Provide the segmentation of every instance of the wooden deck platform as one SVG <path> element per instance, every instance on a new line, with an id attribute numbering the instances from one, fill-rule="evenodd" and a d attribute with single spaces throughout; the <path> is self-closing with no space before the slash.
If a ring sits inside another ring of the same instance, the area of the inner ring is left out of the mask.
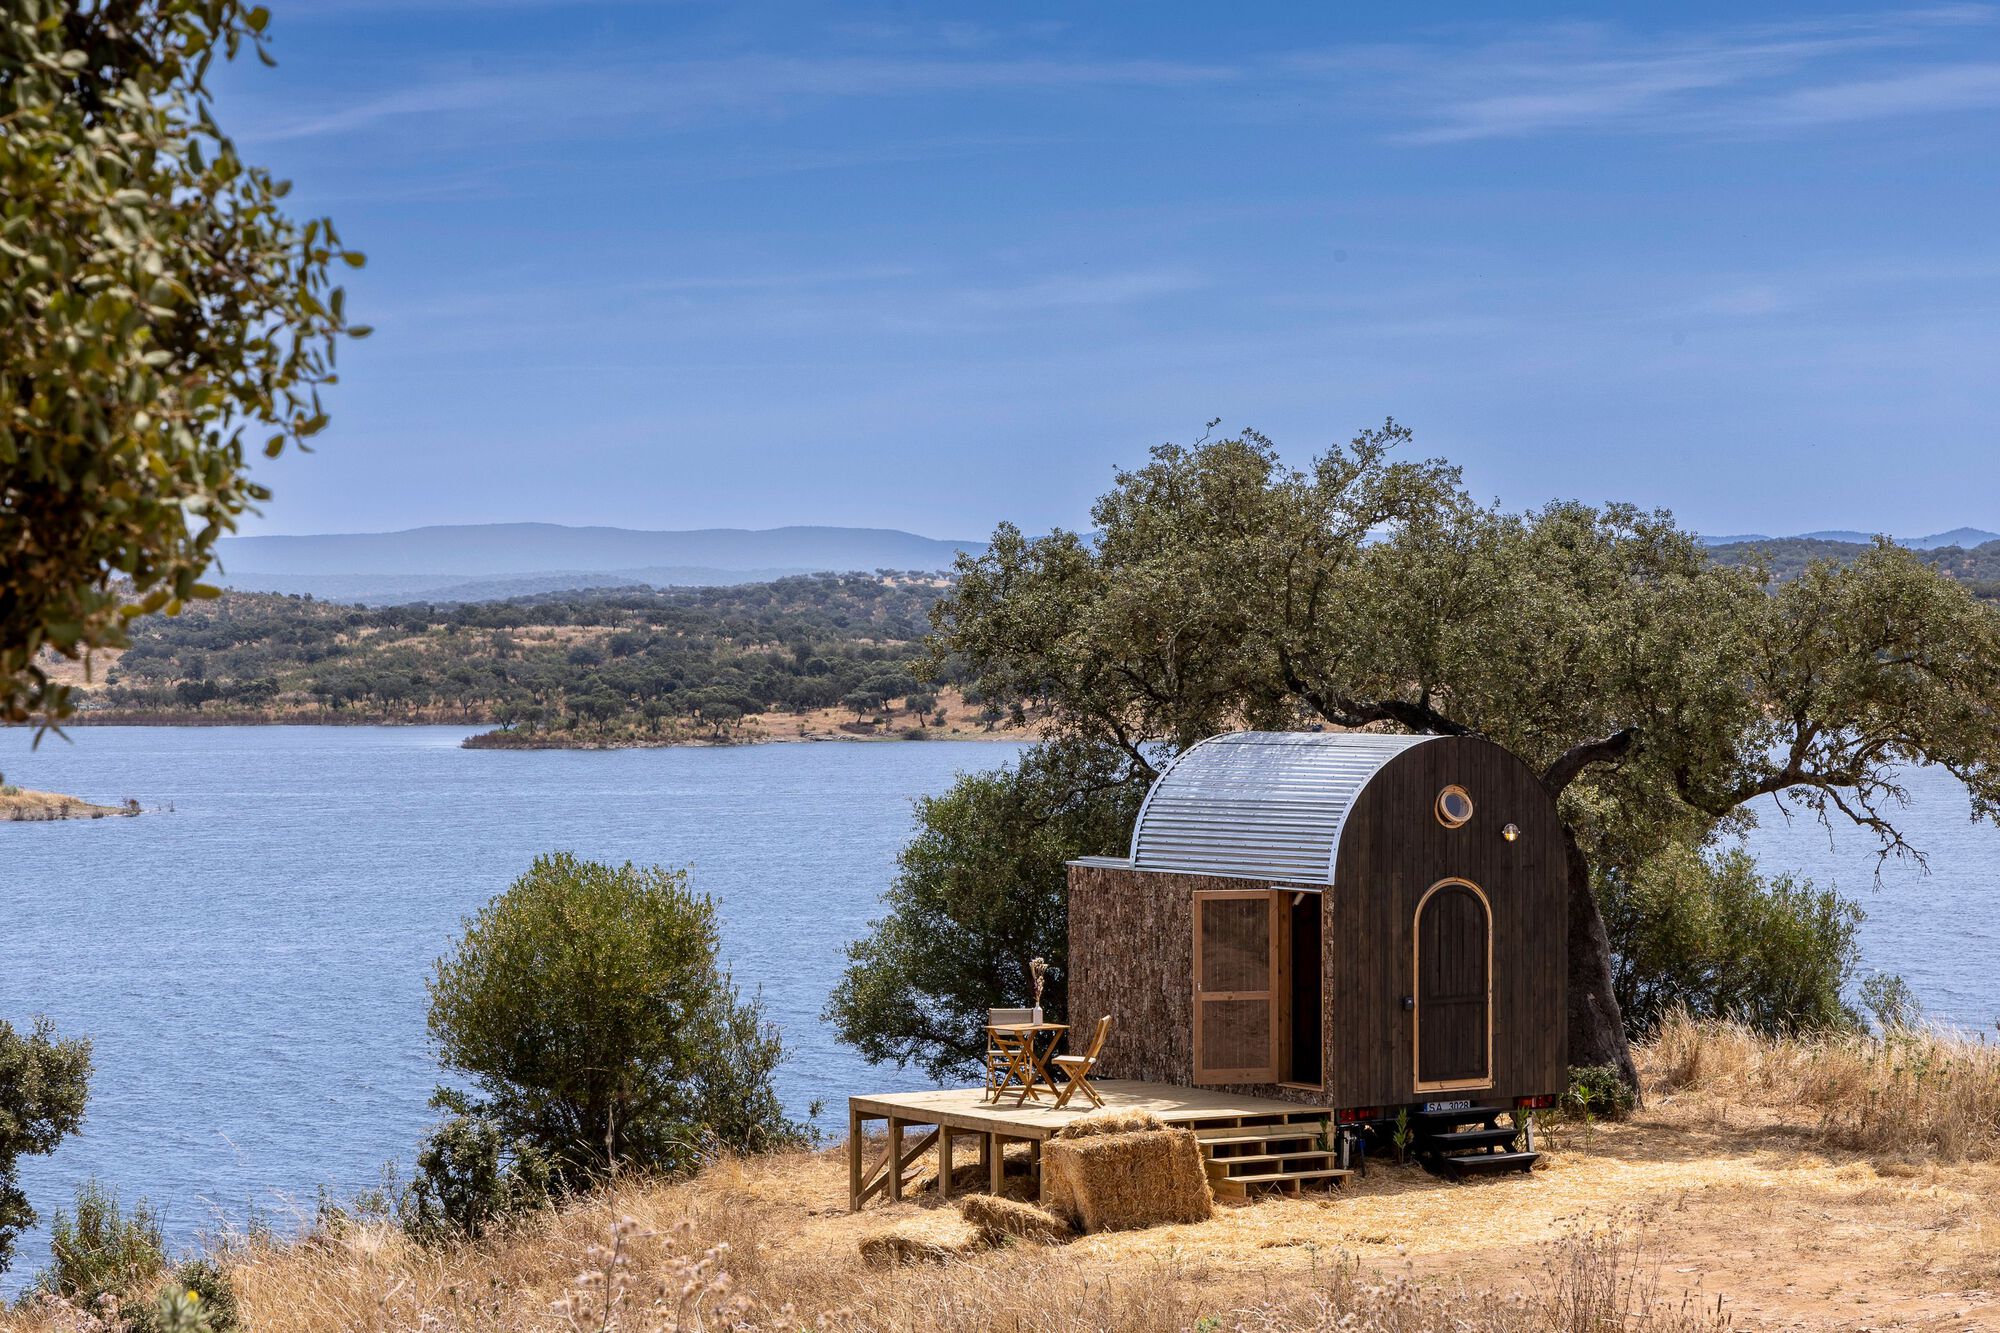
<path id="1" fill-rule="evenodd" d="M 1094 1109 L 1086 1105 L 1055 1110 L 1049 1098 L 1016 1107 L 1012 1093 L 995 1102 L 988 1101 L 982 1088 L 968 1088 L 850 1096 L 848 1154 L 851 1212 L 879 1192 L 892 1201 L 902 1198 L 903 1172 L 929 1149 L 937 1148 L 940 1192 L 951 1194 L 954 1139 L 974 1135 L 991 1192 L 1000 1193 L 1005 1146 L 1010 1141 L 1027 1141 L 1035 1171 L 1039 1172 L 1040 1145 L 1065 1125 Z M 1166 1123 L 1205 1129 L 1326 1119 L 1329 1111 L 1295 1102 L 1195 1088 L 1132 1081 L 1093 1080 L 1107 1110 L 1144 1109 Z M 865 1128 L 872 1121 L 886 1121 L 888 1142 L 879 1159 L 864 1171 Z M 905 1142 L 906 1129 L 927 1130 L 912 1142 Z"/>

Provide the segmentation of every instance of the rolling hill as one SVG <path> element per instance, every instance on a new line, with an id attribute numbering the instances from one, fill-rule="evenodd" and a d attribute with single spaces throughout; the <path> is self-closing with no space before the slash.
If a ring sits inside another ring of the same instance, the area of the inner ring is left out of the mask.
<path id="1" fill-rule="evenodd" d="M 716 586 L 767 581 L 801 573 L 894 570 L 933 571 L 948 569 L 961 551 L 983 551 L 985 543 L 934 539 L 896 530 L 809 526 L 764 529 L 642 530 L 535 523 L 430 526 L 394 532 L 224 538 L 218 545 L 219 566 L 212 580 L 232 589 L 300 594 L 349 602 L 478 601 L 604 586 Z"/>
<path id="2" fill-rule="evenodd" d="M 1739 546 L 1756 543 L 1762 544 L 1807 541 L 1856 545 L 1865 544 L 1873 540 L 1873 534 L 1852 530 L 1823 530 L 1786 537 L 1774 537 L 1762 534 L 1704 535 L 1701 541 L 1712 547 Z M 1960 527 L 1949 531 L 1911 538 L 1897 538 L 1898 544 L 1914 550 L 1927 551 L 1949 547 L 1973 548 L 2000 539 L 2000 533 L 1969 527 Z"/>

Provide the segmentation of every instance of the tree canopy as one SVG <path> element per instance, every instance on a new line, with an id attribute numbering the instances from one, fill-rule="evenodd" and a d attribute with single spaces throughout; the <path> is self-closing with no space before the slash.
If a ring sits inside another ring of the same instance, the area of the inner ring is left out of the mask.
<path id="1" fill-rule="evenodd" d="M 50 1021 L 38 1018 L 25 1036 L 0 1018 L 0 1270 L 7 1268 L 17 1236 L 35 1221 L 36 1215 L 18 1184 L 18 1161 L 22 1155 L 47 1155 L 82 1125 L 91 1070 L 91 1047 L 86 1039 L 57 1037 Z"/>
<path id="2" fill-rule="evenodd" d="M 2000 615 L 1949 578 L 1885 541 L 1844 564 L 1823 563 L 1778 586 L 1758 567 L 1721 567 L 1666 513 L 1561 502 L 1520 514 L 1473 502 L 1446 463 L 1396 459 L 1411 434 L 1391 421 L 1293 471 L 1261 436 L 1158 448 L 1094 506 L 1095 540 L 1061 531 L 1033 540 L 1004 525 L 985 554 L 961 558 L 957 588 L 935 611 L 934 655 L 960 662 L 981 695 L 1041 710 L 1060 739 L 1117 752 L 1136 777 L 1149 779 L 1164 756 L 1218 730 L 1313 725 L 1488 736 L 1523 757 L 1562 803 L 1570 845 L 1571 1045 L 1575 1063 L 1630 1066 L 1591 865 L 1633 866 L 1677 840 L 1700 839 L 1749 819 L 1748 804 L 1763 795 L 1868 826 L 1887 854 L 1913 853 L 1892 822 L 1901 766 L 1937 763 L 1967 783 L 1979 818 L 2000 811 Z"/>
<path id="3" fill-rule="evenodd" d="M 72 659 L 121 643 L 128 619 L 213 593 L 197 580 L 239 515 L 268 495 L 246 472 L 250 449 L 273 455 L 306 441 L 327 423 L 319 391 L 334 381 L 335 342 L 367 331 L 349 323 L 333 266 L 362 264 L 326 219 L 297 223 L 282 210 L 289 184 L 242 160 L 211 114 L 209 72 L 247 47 L 266 61 L 267 10 L 229 0 L 16 0 L 0 19 L 0 493 L 0 722 L 64 715 L 68 693 L 37 660 L 44 649 Z"/>
<path id="4" fill-rule="evenodd" d="M 538 857 L 525 875 L 471 919 L 457 948 L 435 966 L 428 1026 L 442 1064 L 471 1078 L 478 1096 L 443 1088 L 437 1099 L 448 1111 L 492 1122 L 501 1135 L 549 1158 L 556 1183 L 576 1186 L 625 1165 L 670 1172 L 688 1170 L 712 1144 L 750 1150 L 784 1140 L 796 1132 L 778 1105 L 770 1078 L 783 1053 L 757 1002 L 743 1000 L 717 961 L 718 933 L 713 902 L 689 888 L 686 871 L 608 865 L 558 853 Z"/>

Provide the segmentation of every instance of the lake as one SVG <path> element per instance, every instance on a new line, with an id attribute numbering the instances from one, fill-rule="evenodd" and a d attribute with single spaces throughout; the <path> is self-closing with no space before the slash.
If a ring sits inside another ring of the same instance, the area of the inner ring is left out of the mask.
<path id="1" fill-rule="evenodd" d="M 86 1128 L 51 1157 L 24 1163 L 24 1185 L 44 1218 L 88 1175 L 160 1205 L 175 1240 L 256 1214 L 286 1225 L 324 1183 L 340 1194 L 374 1182 L 385 1159 L 410 1160 L 437 1075 L 426 1045 L 424 979 L 465 915 L 505 888 L 537 852 L 565 848 L 593 858 L 691 866 L 695 885 L 721 900 L 725 957 L 745 990 L 758 988 L 798 1058 L 781 1071 L 780 1090 L 794 1115 L 824 1098 L 828 1127 L 843 1131 L 841 1098 L 851 1091 L 921 1086 L 921 1075 L 866 1067 L 818 1019 L 847 942 L 867 927 L 911 824 L 913 798 L 945 789 L 956 774 L 1006 763 L 1016 747 L 984 742 L 830 743 L 597 752 L 461 750 L 466 728 L 82 728 L 31 753 L 23 730 L 0 735 L 0 768 L 8 781 L 110 803 L 130 796 L 157 810 L 136 819 L 0 825 L 0 1015 L 21 1027 L 38 1011 L 95 1042 L 96 1070 Z M 1869 841 L 1853 832 L 1768 819 L 1752 843 L 1767 869 L 1801 871 L 1862 901 L 1864 964 L 1904 975 L 1936 1018 L 1983 1028 L 2000 1016 L 2000 983 L 1992 966 L 2000 936 L 2000 831 L 1968 824 L 1965 792 L 1948 776 L 1912 774 L 1908 830 L 1933 856 L 1931 876 L 1891 864 L 1878 889 Z M 24 1239 L 4 1288 L 15 1289 L 47 1259 L 44 1231 Z"/>

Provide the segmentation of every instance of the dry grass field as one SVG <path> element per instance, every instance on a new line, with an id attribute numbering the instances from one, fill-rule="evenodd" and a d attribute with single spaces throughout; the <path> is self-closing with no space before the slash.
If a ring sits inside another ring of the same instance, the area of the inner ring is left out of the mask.
<path id="1" fill-rule="evenodd" d="M 938 708 L 946 714 L 943 725 L 931 723 L 921 727 L 897 699 L 886 726 L 858 720 L 852 711 L 842 708 L 811 710 L 800 714 L 775 712 L 748 716 L 739 723 L 734 734 L 738 739 L 757 741 L 799 741 L 876 739 L 990 740 L 1028 742 L 1039 739 L 1044 729 L 1037 718 L 1020 727 L 1000 723 L 990 725 L 980 720 L 980 709 L 966 703 L 961 692 L 948 686 L 936 692 Z"/>
<path id="2" fill-rule="evenodd" d="M 1466 1333 L 1841 1329 L 1956 1330 L 2000 1328 L 2000 1149 L 1989 1091 L 2000 1062 L 1988 1047 L 1948 1040 L 1772 1042 L 1721 1027 L 1679 1024 L 1644 1053 L 1649 1104 L 1628 1122 L 1555 1126 L 1544 1163 L 1533 1175 L 1458 1185 L 1378 1162 L 1341 1192 L 1221 1207 L 1209 1222 L 1087 1237 L 1053 1248 L 1021 1242 L 936 1262 L 879 1270 L 860 1261 L 859 1242 L 892 1226 L 954 1228 L 957 1214 L 930 1195 L 849 1215 L 839 1151 L 721 1162 L 687 1183 L 627 1185 L 478 1245 L 423 1251 L 386 1226 L 361 1225 L 295 1242 L 234 1242 L 225 1257 L 252 1328 L 264 1333 L 415 1330 L 942 1329 L 1456 1330 Z M 24 1312 L 9 1327 L 43 1333 L 63 1325 Z"/>

